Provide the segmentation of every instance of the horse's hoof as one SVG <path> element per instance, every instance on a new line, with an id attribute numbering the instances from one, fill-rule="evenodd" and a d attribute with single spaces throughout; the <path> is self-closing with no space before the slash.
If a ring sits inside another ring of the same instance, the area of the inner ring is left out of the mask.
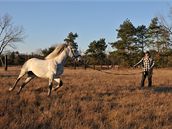
<path id="1" fill-rule="evenodd" d="M 13 89 L 12 86 L 11 88 L 9 88 L 10 93 Z"/>
<path id="2" fill-rule="evenodd" d="M 51 94 L 49 91 L 47 95 L 49 98 Z"/>
<path id="3" fill-rule="evenodd" d="M 55 91 L 56 89 L 57 88 L 52 88 L 52 91 Z"/>
<path id="4" fill-rule="evenodd" d="M 52 95 L 49 94 L 46 96 L 50 97 Z"/>

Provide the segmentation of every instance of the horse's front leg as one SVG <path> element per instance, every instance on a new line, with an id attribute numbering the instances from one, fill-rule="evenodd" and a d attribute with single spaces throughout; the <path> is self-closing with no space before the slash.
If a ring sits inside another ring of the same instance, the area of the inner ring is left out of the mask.
<path id="1" fill-rule="evenodd" d="M 51 89 L 54 91 L 61 87 L 63 84 L 62 80 L 59 78 L 57 78 L 53 79 L 57 82 L 57 86 Z"/>
<path id="2" fill-rule="evenodd" d="M 52 85 L 53 79 L 49 79 L 49 83 L 48 96 L 52 95 L 51 94 L 52 88 Z"/>

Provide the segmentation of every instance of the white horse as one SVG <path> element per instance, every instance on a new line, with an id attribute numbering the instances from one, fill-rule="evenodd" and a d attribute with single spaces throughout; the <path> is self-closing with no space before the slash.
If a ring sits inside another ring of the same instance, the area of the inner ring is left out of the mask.
<path id="1" fill-rule="evenodd" d="M 51 94 L 52 86 L 53 79 L 54 80 L 59 84 L 52 90 L 55 90 L 62 86 L 62 82 L 60 78 L 60 76 L 63 72 L 66 59 L 68 56 L 72 58 L 77 58 L 80 56 L 78 51 L 70 44 L 72 43 L 67 43 L 69 44 L 63 44 L 56 47 L 53 52 L 48 55 L 45 59 L 41 60 L 43 59 L 32 58 L 25 62 L 21 69 L 21 71 L 18 77 L 13 86 L 9 88 L 9 91 L 12 91 L 16 86 L 19 80 L 26 74 L 28 75 L 28 76 L 24 82 L 20 87 L 18 92 L 17 93 L 19 94 L 24 86 L 28 83 L 35 77 L 45 78 L 49 79 L 49 85 L 48 96 L 52 95 Z"/>

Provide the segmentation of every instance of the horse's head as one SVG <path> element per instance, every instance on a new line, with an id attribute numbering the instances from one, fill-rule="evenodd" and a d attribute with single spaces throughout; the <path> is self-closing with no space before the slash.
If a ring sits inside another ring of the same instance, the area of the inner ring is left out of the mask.
<path id="1" fill-rule="evenodd" d="M 73 44 L 69 42 L 68 44 L 67 42 L 67 47 L 69 51 L 69 55 L 68 53 L 69 57 L 70 57 L 74 59 L 78 59 L 76 60 L 80 61 L 80 58 L 81 56 L 79 52 L 76 47 L 75 48 Z"/>

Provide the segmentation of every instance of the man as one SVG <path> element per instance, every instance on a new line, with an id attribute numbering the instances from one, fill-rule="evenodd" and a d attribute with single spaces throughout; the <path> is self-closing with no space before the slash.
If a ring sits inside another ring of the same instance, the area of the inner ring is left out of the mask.
<path id="1" fill-rule="evenodd" d="M 152 77 L 154 64 L 154 60 L 150 57 L 150 53 L 147 51 L 144 55 L 144 57 L 136 64 L 133 66 L 135 67 L 140 64 L 142 64 L 143 68 L 142 76 L 141 83 L 141 88 L 144 87 L 144 83 L 147 76 L 148 78 L 148 87 L 151 87 L 152 85 Z"/>

